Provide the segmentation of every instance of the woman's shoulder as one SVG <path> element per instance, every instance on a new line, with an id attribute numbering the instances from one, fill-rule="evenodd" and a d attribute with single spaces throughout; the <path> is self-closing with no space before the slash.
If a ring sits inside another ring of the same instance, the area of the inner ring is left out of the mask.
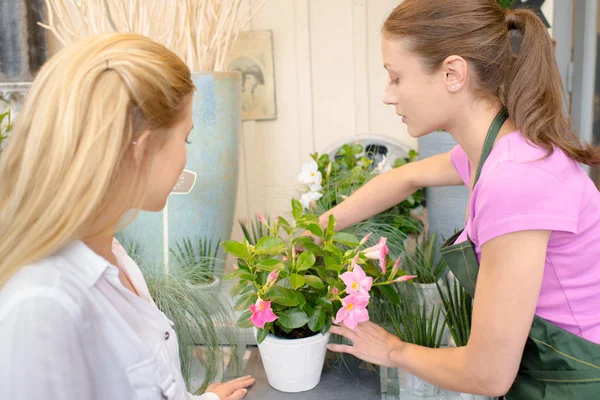
<path id="1" fill-rule="evenodd" d="M 68 314 L 75 319 L 80 319 L 85 302 L 84 286 L 79 281 L 69 274 L 68 262 L 59 256 L 54 255 L 22 267 L 0 290 L 0 320 L 12 313 L 27 314 L 36 313 L 40 315 L 28 315 L 44 320 L 43 316 L 52 314 L 51 310 L 60 310 Z"/>

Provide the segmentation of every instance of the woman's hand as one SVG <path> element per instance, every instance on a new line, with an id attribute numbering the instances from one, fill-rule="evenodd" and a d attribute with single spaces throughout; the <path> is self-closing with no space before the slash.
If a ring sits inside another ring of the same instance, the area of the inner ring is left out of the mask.
<path id="1" fill-rule="evenodd" d="M 387 367 L 396 367 L 392 361 L 391 356 L 392 351 L 398 352 L 405 344 L 397 337 L 391 334 L 381 327 L 369 321 L 362 323 L 358 324 L 355 330 L 353 331 L 344 326 L 338 326 L 334 325 L 330 328 L 330 332 L 344 337 L 352 342 L 352 346 L 336 344 L 329 344 L 328 348 L 332 351 L 351 354 L 362 360 L 382 366 Z"/>
<path id="2" fill-rule="evenodd" d="M 214 393 L 219 396 L 220 400 L 238 400 L 242 399 L 246 396 L 248 387 L 254 384 L 255 379 L 250 376 L 245 376 L 226 382 L 222 383 L 218 383 L 212 384 L 207 387 L 206 392 L 210 392 Z"/>

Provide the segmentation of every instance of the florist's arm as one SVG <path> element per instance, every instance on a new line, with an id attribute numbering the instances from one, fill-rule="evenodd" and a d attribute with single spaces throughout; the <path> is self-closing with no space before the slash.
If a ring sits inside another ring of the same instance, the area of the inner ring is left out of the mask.
<path id="1" fill-rule="evenodd" d="M 450 160 L 450 152 L 403 165 L 405 166 L 393 169 L 374 178 L 341 203 L 321 216 L 320 220 L 321 226 L 326 226 L 330 213 L 336 217 L 336 230 L 342 230 L 377 214 L 401 202 L 421 188 L 428 187 L 462 185 L 463 182 Z"/>
<path id="2" fill-rule="evenodd" d="M 365 360 L 402 369 L 419 377 L 439 387 L 454 391 L 493 396 L 500 396 L 507 392 L 514 381 L 534 314 L 541 286 L 547 247 L 550 235 L 550 231 L 521 231 L 500 236 L 485 243 L 482 248 L 481 266 L 478 276 L 474 305 L 471 335 L 467 346 L 458 348 L 432 349 L 405 343 L 374 324 L 368 323 L 361 325 L 353 332 L 344 327 L 332 327 L 332 332 L 346 336 L 353 342 L 353 346 L 332 345 L 332 350 L 347 352 Z"/>

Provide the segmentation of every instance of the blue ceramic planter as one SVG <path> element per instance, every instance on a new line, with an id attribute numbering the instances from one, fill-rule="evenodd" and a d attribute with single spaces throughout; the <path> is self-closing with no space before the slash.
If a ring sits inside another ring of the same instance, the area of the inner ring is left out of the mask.
<path id="1" fill-rule="evenodd" d="M 236 199 L 238 175 L 238 139 L 242 128 L 241 111 L 241 77 L 239 73 L 227 72 L 193 74 L 193 79 L 197 89 L 193 101 L 193 116 L 194 128 L 190 136 L 191 145 L 188 145 L 187 161 L 184 174 L 175 190 L 184 193 L 171 193 L 166 209 L 159 213 L 140 212 L 136 219 L 121 234 L 125 239 L 135 241 L 140 247 L 142 260 L 146 263 L 156 265 L 169 264 L 169 248 L 173 248 L 177 242 L 188 237 L 195 246 L 200 238 L 211 238 L 214 246 L 221 240 L 226 240 L 230 238 L 233 223 Z M 220 249 L 219 258 L 224 259 L 224 252 Z M 195 174 L 195 184 L 190 185 Z"/>

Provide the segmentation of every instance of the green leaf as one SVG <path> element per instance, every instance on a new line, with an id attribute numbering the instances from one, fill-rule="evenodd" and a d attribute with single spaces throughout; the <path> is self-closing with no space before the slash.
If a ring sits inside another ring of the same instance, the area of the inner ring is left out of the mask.
<path id="1" fill-rule="evenodd" d="M 400 305 L 401 300 L 399 295 L 397 292 L 392 286 L 388 285 L 383 285 L 378 287 L 382 290 L 382 292 L 392 303 L 396 305 Z"/>
<path id="2" fill-rule="evenodd" d="M 308 323 L 308 326 L 311 331 L 316 332 L 320 330 L 324 323 L 326 318 L 326 314 L 325 310 L 321 307 L 316 307 L 313 311 L 313 312 L 310 316 Z"/>
<path id="3" fill-rule="evenodd" d="M 292 215 L 295 220 L 297 220 L 301 217 L 303 213 L 303 209 L 301 203 L 296 199 L 292 199 Z"/>
<path id="4" fill-rule="evenodd" d="M 267 294 L 267 297 L 273 302 L 280 305 L 285 306 L 293 307 L 299 305 L 299 300 L 295 292 L 289 289 L 284 288 L 280 286 L 275 286 L 271 288 Z"/>
<path id="5" fill-rule="evenodd" d="M 268 329 L 263 329 L 257 328 L 257 334 L 256 341 L 257 339 L 257 344 L 261 344 L 266 338 L 268 335 L 269 334 Z M 265 326 L 266 328 L 266 325 Z"/>
<path id="6" fill-rule="evenodd" d="M 243 259 L 248 257 L 248 252 L 245 245 L 241 243 L 234 241 L 230 240 L 228 241 L 224 241 L 221 243 L 226 252 L 238 258 L 242 258 Z"/>
<path id="7" fill-rule="evenodd" d="M 296 329 L 301 327 L 305 325 L 309 322 L 309 319 L 305 312 L 298 308 L 292 308 L 282 312 L 277 316 L 279 317 L 278 322 L 284 327 L 291 329 Z"/>
<path id="8" fill-rule="evenodd" d="M 329 275 L 327 271 L 324 267 L 320 266 L 318 266 L 315 268 L 320 278 L 324 281 L 329 278 Z"/>
<path id="9" fill-rule="evenodd" d="M 328 332 L 331 326 L 331 322 L 330 320 L 326 318 L 324 323 L 322 327 L 321 328 L 320 332 L 324 335 Z"/>
<path id="10" fill-rule="evenodd" d="M 355 247 L 359 245 L 359 240 L 354 235 L 344 232 L 339 232 L 334 235 L 333 239 L 335 242 L 343 244 L 350 247 Z"/>
<path id="11" fill-rule="evenodd" d="M 260 261 L 256 266 L 257 270 L 270 272 L 274 270 L 278 269 L 280 270 L 284 268 L 284 267 L 283 263 L 279 260 L 275 259 L 267 259 Z"/>
<path id="12" fill-rule="evenodd" d="M 237 321 L 236 325 L 241 328 L 249 328 L 255 325 L 249 320 L 252 315 L 252 311 L 248 310 L 243 313 L 240 316 Z"/>
<path id="13" fill-rule="evenodd" d="M 303 252 L 298 256 L 297 263 L 297 267 L 299 271 L 304 271 L 310 269 L 315 263 L 316 259 L 314 255 L 310 252 Z"/>
<path id="14" fill-rule="evenodd" d="M 310 224 L 307 228 L 312 234 L 320 238 L 322 238 L 323 234 L 322 230 L 319 225 L 315 224 Z"/>
<path id="15" fill-rule="evenodd" d="M 326 297 L 321 297 L 316 300 L 316 304 L 320 306 L 330 313 L 333 313 L 333 303 L 332 301 L 325 298 Z"/>
<path id="16" fill-rule="evenodd" d="M 246 289 L 247 289 L 249 285 L 246 281 L 240 280 L 233 285 L 230 290 L 230 293 L 232 297 L 238 296 L 240 294 Z"/>
<path id="17" fill-rule="evenodd" d="M 340 265 L 336 259 L 332 257 L 326 257 L 325 260 L 325 264 L 327 269 L 338 273 L 342 271 L 343 267 L 344 266 Z"/>
<path id="18" fill-rule="evenodd" d="M 258 298 L 257 294 L 253 293 L 248 293 L 248 294 L 241 296 L 237 299 L 236 303 L 234 306 L 234 310 L 238 311 L 242 311 L 247 309 L 251 306 L 249 305 L 255 304 Z"/>
<path id="19" fill-rule="evenodd" d="M 333 214 L 330 214 L 328 219 L 328 223 L 327 230 L 331 232 L 333 232 L 336 224 L 336 222 L 335 218 Z"/>
<path id="20" fill-rule="evenodd" d="M 343 253 L 342 252 L 337 246 L 330 244 L 328 244 L 324 246 L 324 250 L 330 253 L 331 253 L 339 258 L 341 258 Z"/>
<path id="21" fill-rule="evenodd" d="M 302 308 L 307 304 L 307 301 L 304 295 L 299 291 L 296 292 L 296 296 L 298 300 L 298 305 L 301 309 Z"/>
<path id="22" fill-rule="evenodd" d="M 305 275 L 304 278 L 308 286 L 318 289 L 324 289 L 325 286 L 323 282 L 319 277 L 310 275 Z"/>
<path id="23" fill-rule="evenodd" d="M 255 247 L 256 252 L 260 254 L 276 254 L 282 251 L 285 245 L 282 239 L 276 237 L 270 236 L 265 236 L 259 240 Z"/>
<path id="24" fill-rule="evenodd" d="M 361 154 L 359 153 L 363 152 L 363 146 L 359 144 L 356 144 L 352 146 L 352 153 L 355 154 Z"/>
<path id="25" fill-rule="evenodd" d="M 290 233 L 294 230 L 293 229 L 289 223 L 285 218 L 281 217 L 279 217 L 278 221 L 280 226 L 284 228 L 288 234 L 292 234 Z"/>
<path id="26" fill-rule="evenodd" d="M 305 278 L 304 276 L 297 274 L 291 274 L 289 278 L 291 284 L 293 289 L 298 289 L 302 287 L 306 283 Z"/>
<path id="27" fill-rule="evenodd" d="M 232 279 L 237 278 L 248 281 L 253 281 L 258 277 L 254 274 L 253 274 L 241 269 L 237 269 L 223 277 L 224 280 L 228 280 Z"/>

